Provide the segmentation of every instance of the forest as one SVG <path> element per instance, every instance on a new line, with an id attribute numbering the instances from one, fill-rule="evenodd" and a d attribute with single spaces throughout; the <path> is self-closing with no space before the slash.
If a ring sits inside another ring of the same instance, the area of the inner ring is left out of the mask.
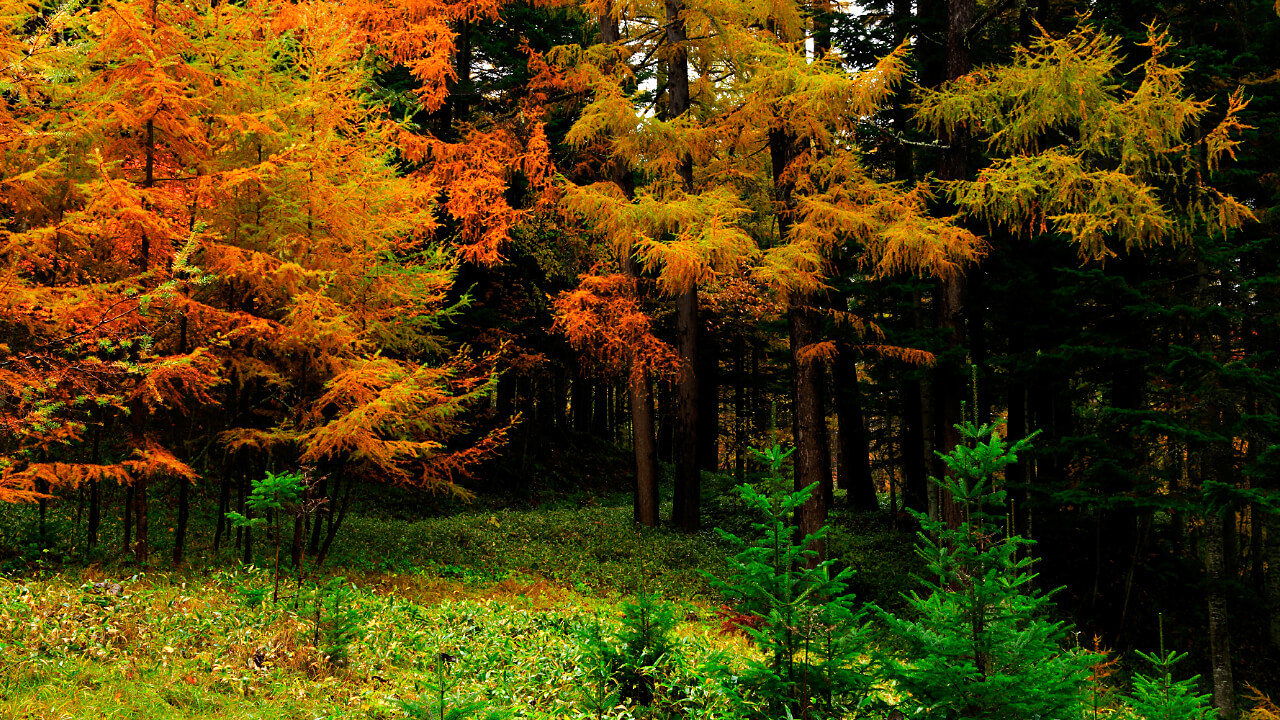
<path id="1" fill-rule="evenodd" d="M 0 0 L 0 714 L 4 718 L 475 718 L 1280 719 L 1280 52 L 1280 3 L 1272 0 L 218 0 Z"/>

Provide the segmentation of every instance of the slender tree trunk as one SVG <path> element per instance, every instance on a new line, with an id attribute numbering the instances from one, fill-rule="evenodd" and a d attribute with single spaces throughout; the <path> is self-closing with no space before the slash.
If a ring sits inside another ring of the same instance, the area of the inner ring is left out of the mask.
<path id="1" fill-rule="evenodd" d="M 185 545 L 189 516 L 189 498 L 190 482 L 185 479 L 178 479 L 179 490 L 178 507 L 175 529 L 173 556 L 172 560 L 175 566 L 181 566 L 184 560 Z"/>
<path id="2" fill-rule="evenodd" d="M 330 491 L 329 471 L 320 476 L 315 488 L 314 497 L 324 498 L 328 501 L 315 515 L 311 525 L 311 531 L 308 543 L 307 553 L 317 557 L 324 534 L 323 529 L 325 525 L 324 519 L 330 518 L 334 509 L 334 504 L 333 500 L 338 491 L 338 480 L 336 475 L 332 484 L 332 495 Z"/>
<path id="3" fill-rule="evenodd" d="M 965 344 L 964 319 L 964 294 L 962 278 L 957 275 L 938 280 L 934 296 L 937 325 L 942 334 L 948 351 L 940 358 L 936 368 L 933 391 L 935 406 L 935 451 L 943 455 L 952 451 L 961 440 L 954 426 L 962 420 L 961 403 L 965 400 L 968 378 L 964 377 L 961 354 Z M 969 72 L 971 64 L 967 34 L 975 19 L 975 0 L 947 0 L 945 80 L 954 80 Z M 967 176 L 967 138 L 964 130 L 959 128 L 946 139 L 948 147 L 941 152 L 937 176 L 943 180 L 961 180 Z M 940 511 L 949 528 L 959 527 L 960 511 L 949 492 L 940 494 Z M 947 468 L 939 460 L 935 460 L 935 475 L 941 477 Z"/>
<path id="4" fill-rule="evenodd" d="M 225 532 L 229 527 L 225 514 L 230 510 L 231 479 L 230 458 L 225 452 L 219 482 L 217 512 L 214 538 L 213 543 L 213 550 L 215 554 L 220 547 Z"/>
<path id="5" fill-rule="evenodd" d="M 305 537 L 306 525 L 304 515 L 300 512 L 295 514 L 290 554 L 291 560 L 291 566 L 297 571 L 301 571 L 305 544 Z"/>
<path id="6" fill-rule="evenodd" d="M 903 502 L 905 507 L 921 512 L 928 512 L 928 489 L 929 485 L 927 464 L 925 460 L 925 444 L 923 406 L 921 383 L 918 379 L 909 377 L 901 382 L 899 392 L 902 411 L 902 421 L 899 439 L 903 473 Z"/>
<path id="7" fill-rule="evenodd" d="M 748 435 L 747 382 L 745 367 L 745 348 L 741 336 L 735 336 L 734 341 L 734 444 L 735 478 L 740 482 L 745 481 L 746 456 L 749 443 Z"/>
<path id="8" fill-rule="evenodd" d="M 148 492 L 149 480 L 144 477 L 138 477 L 134 483 L 134 516 L 136 527 L 136 534 L 134 548 L 135 561 L 138 568 L 146 565 L 149 552 L 149 529 Z"/>
<path id="9" fill-rule="evenodd" d="M 714 472 L 720 469 L 719 445 L 720 433 L 719 421 L 720 417 L 719 398 L 720 394 L 720 349 L 719 338 L 713 333 L 708 331 L 701 334 L 698 375 L 698 410 L 697 419 L 698 425 L 697 436 L 699 445 L 698 450 L 698 466 L 702 469 Z"/>
<path id="10" fill-rule="evenodd" d="M 818 360 L 803 361 L 799 355 L 801 349 L 817 341 L 821 322 L 807 302 L 793 302 L 788 312 L 793 382 L 793 434 L 796 439 L 796 447 L 793 455 L 794 469 L 794 488 L 798 491 L 815 484 L 814 491 L 804 505 L 798 509 L 796 518 L 798 533 L 802 538 L 816 532 L 826 523 L 827 509 L 822 484 L 831 478 L 830 457 L 824 440 L 826 428 L 821 392 L 822 365 Z M 818 540 L 807 548 L 815 553 L 806 564 L 813 566 L 825 558 L 825 542 Z"/>
<path id="11" fill-rule="evenodd" d="M 101 519 L 101 485 L 99 480 L 90 481 L 89 496 L 89 503 L 87 527 L 87 546 L 90 550 L 97 545 Z M 102 427 L 101 411 L 94 411 L 95 421 L 93 428 L 90 460 L 93 465 L 101 464 L 100 442 Z"/>
<path id="12" fill-rule="evenodd" d="M 858 377 L 858 370 L 852 347 L 841 342 L 836 362 L 839 369 L 835 372 L 835 391 L 840 463 L 838 467 L 839 483 L 847 491 L 847 501 L 853 509 L 862 512 L 878 510 L 878 502 L 872 473 L 869 450 L 869 440 L 866 429 Z"/>
<path id="13" fill-rule="evenodd" d="M 659 523 L 658 473 L 657 450 L 655 436 L 653 395 L 647 371 L 643 366 L 636 366 L 629 375 L 629 388 L 633 434 L 634 454 L 636 465 L 636 486 L 634 506 L 634 518 L 637 523 L 650 527 L 657 527 Z"/>
<path id="14" fill-rule="evenodd" d="M 1265 560 L 1266 570 L 1264 582 L 1264 599 L 1268 614 L 1268 639 L 1274 652 L 1280 653 L 1280 514 L 1267 513 L 1259 520 L 1266 523 L 1265 550 Z"/>
<path id="15" fill-rule="evenodd" d="M 675 460 L 676 468 L 673 513 L 673 525 L 685 532 L 697 532 L 700 521 L 701 472 L 698 461 L 698 380 L 696 367 L 698 330 L 697 311 L 697 288 L 693 287 L 676 297 L 677 311 L 677 345 L 683 362 L 677 385 Z"/>
<path id="16" fill-rule="evenodd" d="M 682 366 L 677 382 L 675 453 L 675 480 L 673 514 L 673 525 L 686 532 L 696 532 L 700 522 L 700 471 L 698 463 L 698 421 L 699 399 L 698 374 L 698 287 L 691 284 L 676 296 L 676 338 Z M 666 41 L 670 48 L 667 63 L 667 96 L 666 119 L 671 120 L 679 117 L 687 111 L 690 99 L 688 58 L 685 44 L 687 40 L 682 0 L 665 0 L 666 26 Z M 687 155 L 680 160 L 677 170 L 684 192 L 693 192 L 692 158 Z"/>
<path id="17" fill-rule="evenodd" d="M 603 381 L 599 381 L 594 384 L 592 423 L 592 434 L 598 438 L 607 440 L 610 436 L 610 421 L 609 417 L 610 411 L 609 394 L 610 384 Z"/>
<path id="18" fill-rule="evenodd" d="M 586 378 L 584 369 L 578 368 L 573 379 L 572 398 L 572 411 L 574 430 L 579 433 L 584 433 L 590 432 L 592 405 L 591 381 Z"/>
<path id="19" fill-rule="evenodd" d="M 1230 638 L 1225 587 L 1224 548 L 1223 537 L 1225 512 L 1210 512 L 1205 518 L 1205 563 L 1209 577 L 1208 608 L 1209 634 L 1212 670 L 1214 704 L 1221 720 L 1229 720 L 1235 716 L 1234 684 L 1232 674 Z"/>
<path id="20" fill-rule="evenodd" d="M 354 486 L 356 482 L 354 478 L 348 477 L 345 483 L 345 489 L 340 506 L 331 518 L 326 536 L 315 562 L 316 567 L 322 565 L 327 557 L 332 543 L 346 516 L 349 508 Z"/>
<path id="21" fill-rule="evenodd" d="M 633 362 L 627 381 L 628 399 L 631 417 L 632 447 L 636 470 L 634 502 L 634 521 L 644 526 L 655 527 L 659 525 L 658 468 L 653 390 L 647 366 Z M 606 45 L 613 45 L 620 40 L 619 23 L 613 15 L 612 1 L 606 1 L 602 14 L 598 18 L 601 42 Z M 630 200 L 634 194 L 634 187 L 628 167 L 621 159 L 616 159 L 609 164 L 609 177 Z M 625 271 L 633 279 L 638 305 L 644 299 L 640 266 L 630 250 L 624 261 Z"/>
<path id="22" fill-rule="evenodd" d="M 125 500 L 123 504 L 122 530 L 123 534 L 122 551 L 127 554 L 133 551 L 132 536 L 135 487 L 132 483 L 126 486 L 125 495 Z"/>

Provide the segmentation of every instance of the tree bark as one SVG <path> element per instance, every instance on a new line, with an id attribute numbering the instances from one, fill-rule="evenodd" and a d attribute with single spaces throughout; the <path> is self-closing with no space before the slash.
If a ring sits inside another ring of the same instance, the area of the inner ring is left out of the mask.
<path id="1" fill-rule="evenodd" d="M 657 527 L 660 521 L 658 487 L 658 466 L 653 389 L 647 366 L 633 360 L 627 381 L 628 396 L 631 418 L 632 446 L 636 470 L 634 501 L 634 519 L 636 523 L 650 527 Z M 598 19 L 601 41 L 606 46 L 620 41 L 619 23 L 613 14 L 612 2 L 606 2 L 602 13 Z M 629 200 L 634 196 L 634 188 L 629 169 L 623 159 L 614 159 L 609 164 L 608 175 Z M 632 252 L 628 252 L 623 264 L 628 275 L 633 279 L 638 305 L 644 300 L 640 266 Z"/>
<path id="2" fill-rule="evenodd" d="M 138 567 L 145 567 L 149 553 L 148 478 L 140 477 L 134 481 L 134 517 L 136 530 L 134 544 L 134 550 L 135 562 Z"/>
<path id="3" fill-rule="evenodd" d="M 175 566 L 181 566 L 184 560 L 185 545 L 189 516 L 189 498 L 190 482 L 184 479 L 179 479 L 179 492 L 178 505 L 172 561 Z"/>
<path id="4" fill-rule="evenodd" d="M 839 465 L 837 469 L 840 486 L 846 490 L 848 504 L 855 510 L 862 512 L 874 511 L 879 508 L 869 455 L 869 440 L 865 424 L 856 361 L 853 354 L 853 347 L 841 342 L 836 360 L 839 370 L 834 374 L 835 386 L 835 401 L 838 424 Z"/>
<path id="5" fill-rule="evenodd" d="M 1209 635 L 1212 669 L 1214 705 L 1221 720 L 1229 720 L 1235 716 L 1235 706 L 1228 618 L 1226 603 L 1224 561 L 1224 512 L 1210 511 L 1205 518 L 1205 564 L 1209 576 L 1208 609 Z"/>
<path id="6" fill-rule="evenodd" d="M 122 542 L 122 551 L 126 554 L 131 553 L 133 549 L 132 540 L 134 503 L 135 487 L 131 482 L 125 489 L 125 500 L 123 504 L 122 515 L 122 531 L 123 535 Z"/>
<path id="7" fill-rule="evenodd" d="M 673 525 L 685 532 L 695 532 L 699 529 L 700 519 L 701 470 L 698 461 L 698 379 L 696 369 L 698 332 L 697 309 L 697 288 L 693 287 L 676 297 L 677 313 L 677 346 L 683 363 L 677 385 L 676 431 L 675 442 L 675 479 L 673 513 Z"/>
<path id="8" fill-rule="evenodd" d="M 701 469 L 713 472 L 718 471 L 720 467 L 719 443 L 720 437 L 720 409 L 719 405 L 720 387 L 720 351 L 719 338 L 705 327 L 704 323 L 699 343 L 697 436 L 698 442 L 697 462 Z"/>
<path id="9" fill-rule="evenodd" d="M 1280 515 L 1270 513 L 1263 515 L 1266 523 L 1265 554 L 1266 572 L 1264 582 L 1264 598 L 1269 617 L 1268 628 L 1268 637 L 1273 651 L 1280 652 Z"/>
<path id="10" fill-rule="evenodd" d="M 816 484 L 812 494 L 797 511 L 796 524 L 800 538 L 816 533 L 825 523 L 827 514 L 826 498 L 822 485 L 831 479 L 830 458 L 825 440 L 826 428 L 821 392 L 822 365 L 816 358 L 806 362 L 799 357 L 800 350 L 817 340 L 820 328 L 819 318 L 807 302 L 793 301 L 788 313 L 793 383 L 793 434 L 796 440 L 794 456 L 794 490 L 800 490 Z M 806 564 L 812 567 L 826 558 L 825 541 L 818 540 L 809 544 L 807 549 L 814 553 Z"/>

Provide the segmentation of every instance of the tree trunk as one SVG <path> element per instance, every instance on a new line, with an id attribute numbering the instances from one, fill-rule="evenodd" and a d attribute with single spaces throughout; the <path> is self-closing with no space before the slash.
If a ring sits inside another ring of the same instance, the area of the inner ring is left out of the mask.
<path id="1" fill-rule="evenodd" d="M 869 441 L 863 413 L 857 366 L 852 347 L 841 342 L 836 362 L 839 369 L 834 373 L 836 409 L 838 420 L 838 438 L 840 462 L 838 468 L 839 485 L 847 491 L 847 503 L 855 510 L 862 512 L 878 510 L 878 503 L 869 454 Z"/>
<path id="2" fill-rule="evenodd" d="M 295 514 L 290 556 L 292 567 L 296 570 L 300 570 L 302 566 L 305 543 L 305 535 L 306 525 L 304 516 L 300 513 Z"/>
<path id="3" fill-rule="evenodd" d="M 1265 557 L 1266 571 L 1264 583 L 1264 598 L 1269 617 L 1268 636 L 1273 651 L 1280 654 L 1280 514 L 1269 513 L 1262 515 L 1266 524 L 1265 549 Z"/>
<path id="4" fill-rule="evenodd" d="M 647 527 L 657 527 L 659 523 L 658 473 L 657 450 L 655 438 L 653 394 L 647 371 L 643 366 L 636 366 L 629 375 L 629 386 L 634 452 L 636 467 L 636 484 L 634 500 L 634 521 Z"/>
<path id="5" fill-rule="evenodd" d="M 573 379 L 571 407 L 574 429 L 577 433 L 586 433 L 590 431 L 592 404 L 591 382 L 586 378 L 583 370 L 578 367 Z"/>
<path id="6" fill-rule="evenodd" d="M 720 466 L 719 447 L 720 434 L 719 419 L 720 374 L 719 370 L 720 354 L 719 338 L 713 332 L 707 331 L 701 334 L 699 343 L 697 436 L 698 442 L 697 462 L 701 469 L 713 472 L 718 471 Z"/>
<path id="7" fill-rule="evenodd" d="M 653 390 L 647 366 L 633 362 L 627 380 L 628 396 L 631 418 L 632 445 L 636 470 L 634 504 L 634 520 L 639 524 L 650 527 L 657 527 L 659 523 L 658 468 Z M 601 42 L 606 45 L 616 44 L 620 39 L 619 25 L 612 9 L 612 2 L 607 0 L 598 19 Z M 628 199 L 634 197 L 634 188 L 629 169 L 624 161 L 616 159 L 609 164 L 609 177 Z M 643 289 L 639 264 L 632 252 L 628 251 L 624 264 L 626 272 L 634 280 L 636 297 L 639 305 L 643 300 Z"/>
<path id="8" fill-rule="evenodd" d="M 700 521 L 700 471 L 698 463 L 698 303 L 698 288 L 692 283 L 676 296 L 676 326 L 677 348 L 683 362 L 677 383 L 673 524 L 685 532 L 696 532 Z M 667 63 L 667 103 L 665 119 L 670 120 L 680 117 L 688 110 L 690 100 L 688 59 L 685 44 L 687 40 L 682 0 L 665 0 L 666 24 L 666 41 L 671 48 Z M 692 158 L 686 155 L 679 162 L 677 172 L 685 193 L 692 193 Z"/>
<path id="9" fill-rule="evenodd" d="M 89 503 L 87 527 L 87 548 L 91 550 L 97 545 L 101 519 L 101 485 L 99 480 L 91 480 L 89 491 Z M 90 462 L 96 466 L 101 463 L 100 444 L 100 439 L 102 428 L 100 412 L 95 412 L 95 420 L 92 438 Z"/>
<path id="10" fill-rule="evenodd" d="M 747 381 L 745 367 L 745 348 L 741 336 L 734 337 L 734 463 L 735 478 L 740 482 L 745 482 L 746 455 L 749 444 L 748 434 Z"/>
<path id="11" fill-rule="evenodd" d="M 818 531 L 826 522 L 827 509 L 822 484 L 831 479 L 830 458 L 825 440 L 826 427 L 821 394 L 822 363 L 815 359 L 806 362 L 799 357 L 800 350 L 817 340 L 820 327 L 819 318 L 806 301 L 793 301 L 788 313 L 793 381 L 793 434 L 795 438 L 794 467 L 794 489 L 800 490 L 816 484 L 812 494 L 797 511 L 796 522 L 799 536 L 805 537 Z M 821 540 L 810 543 L 808 549 L 814 553 L 806 564 L 812 567 L 826 558 L 825 543 Z"/>
<path id="12" fill-rule="evenodd" d="M 178 507 L 172 561 L 175 566 L 181 566 L 184 559 L 185 544 L 189 517 L 189 496 L 190 482 L 185 479 L 178 479 L 179 490 Z"/>
<path id="13" fill-rule="evenodd" d="M 1224 557 L 1224 512 L 1210 512 L 1205 518 L 1205 563 L 1209 578 L 1208 605 L 1209 634 L 1213 684 L 1213 701 L 1221 720 L 1229 720 L 1235 716 L 1234 690 L 1225 586 Z"/>
<path id="14" fill-rule="evenodd" d="M 677 344 L 682 360 L 681 372 L 677 384 L 676 430 L 675 441 L 675 473 L 673 515 L 672 524 L 684 532 L 697 532 L 700 521 L 700 470 L 698 460 L 698 379 L 696 370 L 698 325 L 697 316 L 697 288 L 692 287 L 676 297 L 677 311 Z"/>
<path id="15" fill-rule="evenodd" d="M 135 564 L 139 567 L 145 567 L 149 553 L 148 485 L 150 481 L 144 477 L 135 479 L 134 504 L 134 516 L 136 527 L 136 535 L 134 545 Z"/>
<path id="16" fill-rule="evenodd" d="M 132 542 L 133 520 L 135 487 L 132 483 L 126 486 L 125 495 L 125 500 L 123 504 L 122 530 L 123 534 L 122 543 L 122 549 L 125 554 L 132 552 L 133 548 Z"/>

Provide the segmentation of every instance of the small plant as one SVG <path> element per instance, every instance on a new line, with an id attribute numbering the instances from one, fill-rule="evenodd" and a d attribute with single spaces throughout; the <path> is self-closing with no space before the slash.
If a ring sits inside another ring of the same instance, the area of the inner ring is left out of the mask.
<path id="1" fill-rule="evenodd" d="M 791 517 L 815 489 L 817 485 L 771 498 L 744 484 L 739 489 L 742 498 L 760 520 L 752 525 L 759 534 L 750 541 L 720 530 L 723 538 L 741 549 L 730 561 L 730 580 L 713 582 L 733 604 L 734 628 L 749 635 L 766 658 L 762 661 L 751 661 L 738 682 L 747 695 L 745 705 L 759 705 L 767 709 L 767 717 L 828 717 L 841 715 L 850 705 L 862 705 L 868 696 L 871 680 L 866 658 L 868 630 L 848 588 L 852 575 L 848 569 L 836 572 L 830 559 L 808 568 L 814 553 L 806 548 L 827 534 L 828 527 L 799 539 Z M 772 479 L 776 480 L 787 454 L 776 447 L 756 454 L 767 463 Z"/>
<path id="2" fill-rule="evenodd" d="M 1137 650 L 1138 655 L 1152 665 L 1155 670 L 1155 675 L 1139 674 L 1135 676 L 1132 693 L 1128 698 L 1128 704 L 1134 717 L 1143 720 L 1209 720 L 1214 714 L 1209 695 L 1196 693 L 1196 686 L 1199 676 L 1175 681 L 1172 675 L 1172 667 L 1186 657 L 1185 653 L 1181 654 L 1165 650 L 1163 635 L 1163 616 L 1160 620 L 1160 654 L 1149 654 Z"/>
<path id="3" fill-rule="evenodd" d="M 909 716 L 994 720 L 1078 717 L 1085 703 L 1085 687 L 1094 658 L 1089 652 L 1064 650 L 1065 626 L 1042 617 L 1048 598 L 1034 590 L 1031 560 L 1017 551 L 1031 541 L 1004 532 L 1005 492 L 994 488 L 991 480 L 1027 446 L 1030 437 L 1007 447 L 993 424 L 979 426 L 968 422 L 956 425 L 965 441 L 943 458 L 952 473 L 936 481 L 958 506 L 959 522 L 954 525 L 916 513 L 923 528 L 917 550 L 927 565 L 924 594 L 913 592 L 908 599 L 912 612 L 908 620 L 882 612 L 882 616 L 906 649 L 903 656 L 886 659 L 886 674 L 906 697 L 897 707 Z"/>
<path id="4" fill-rule="evenodd" d="M 314 630 L 313 645 L 321 650 L 330 664 L 343 668 L 350 662 L 351 646 L 363 636 L 363 616 L 354 602 L 354 593 L 343 577 L 333 577 L 323 586 L 317 585 L 313 608 L 314 616 Z"/>
<path id="5" fill-rule="evenodd" d="M 671 698 L 664 698 L 662 690 L 671 686 L 663 682 L 664 676 L 673 675 L 673 666 L 679 658 L 673 635 L 677 621 L 674 607 L 653 594 L 642 593 L 633 601 L 625 601 L 622 605 L 624 616 L 622 629 L 610 639 L 602 638 L 598 625 L 587 633 L 585 640 L 589 655 L 594 661 L 603 685 L 614 688 L 620 700 L 642 706 L 662 705 Z"/>
<path id="6" fill-rule="evenodd" d="M 266 478 L 253 481 L 253 490 L 245 499 L 245 507 L 252 513 L 248 516 L 233 511 L 225 514 L 233 527 L 255 527 L 269 523 L 272 525 L 275 551 L 274 564 L 274 583 L 272 601 L 277 603 L 279 595 L 280 575 L 281 519 L 287 509 L 297 506 L 305 488 L 303 474 L 299 472 L 290 472 L 277 474 L 267 470 Z M 267 514 L 269 518 L 251 516 L 255 513 Z"/>
<path id="7" fill-rule="evenodd" d="M 450 698 L 451 691 L 456 683 L 452 682 L 452 667 L 457 659 L 445 652 L 439 652 L 434 663 L 435 675 L 429 695 L 420 696 L 418 700 L 407 700 L 401 699 L 396 702 L 412 720 L 505 720 L 513 716 L 510 712 L 490 709 L 487 703 L 481 700 L 471 700 L 460 703 Z"/>

